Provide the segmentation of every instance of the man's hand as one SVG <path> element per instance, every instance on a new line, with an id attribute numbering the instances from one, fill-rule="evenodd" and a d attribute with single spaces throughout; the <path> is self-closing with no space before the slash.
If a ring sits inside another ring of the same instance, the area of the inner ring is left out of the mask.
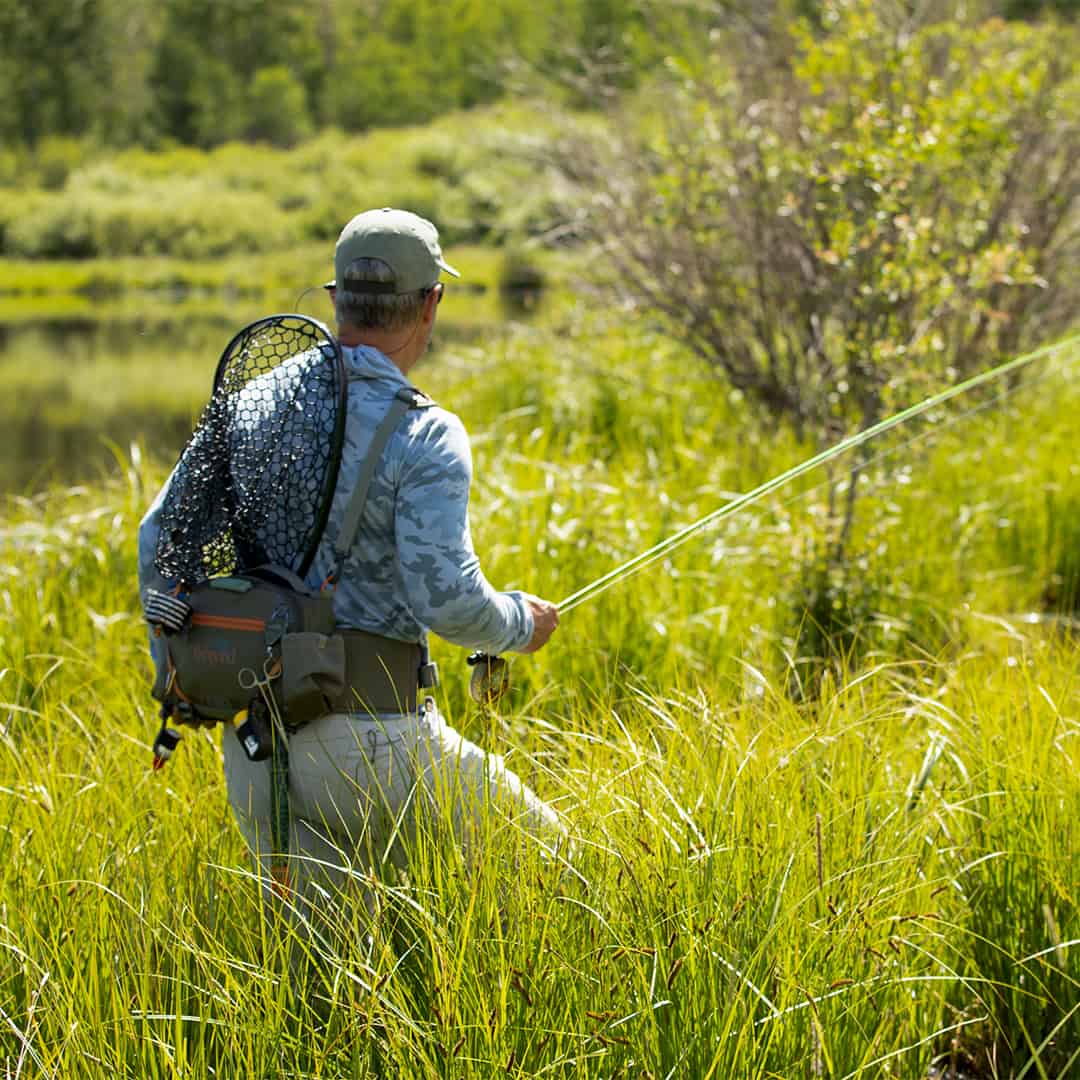
<path id="1" fill-rule="evenodd" d="M 550 602 L 534 597 L 528 596 L 527 601 L 533 616 L 534 624 L 534 631 L 530 642 L 519 652 L 526 654 L 536 652 L 546 644 L 558 626 L 559 618 L 557 607 Z"/>

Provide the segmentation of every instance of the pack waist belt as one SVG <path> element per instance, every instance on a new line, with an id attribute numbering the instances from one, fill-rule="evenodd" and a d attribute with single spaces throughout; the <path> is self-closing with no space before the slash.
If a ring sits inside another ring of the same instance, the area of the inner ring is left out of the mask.
<path id="1" fill-rule="evenodd" d="M 423 652 L 419 644 L 400 641 L 359 630 L 338 629 L 345 642 L 346 689 L 332 704 L 334 711 L 352 713 L 382 713 L 412 712 L 416 710 Z"/>

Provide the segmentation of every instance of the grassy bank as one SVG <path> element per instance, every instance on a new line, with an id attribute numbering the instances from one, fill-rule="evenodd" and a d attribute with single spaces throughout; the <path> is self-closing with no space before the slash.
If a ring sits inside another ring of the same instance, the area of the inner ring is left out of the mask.
<path id="1" fill-rule="evenodd" d="M 291 311 L 300 293 L 309 286 L 318 286 L 333 276 L 333 239 L 266 253 L 232 253 L 220 258 L 181 259 L 168 256 L 138 256 L 79 259 L 0 259 L 0 321 L 12 326 L 45 318 L 87 317 L 103 321 L 116 320 L 142 313 L 143 318 L 181 321 L 187 314 L 185 303 L 198 312 L 238 304 L 266 306 L 268 300 L 286 303 Z M 471 303 L 486 295 L 492 303 L 481 314 L 490 315 L 507 273 L 507 254 L 495 247 L 461 245 L 453 249 L 455 265 L 462 273 L 458 298 L 467 297 Z M 532 250 L 527 257 L 545 272 L 565 275 L 567 262 L 554 253 Z"/>
<path id="2" fill-rule="evenodd" d="M 361 208 L 384 205 L 406 206 L 438 223 L 444 243 L 498 245 L 542 234 L 561 222 L 560 184 L 545 159 L 545 147 L 573 120 L 521 105 L 505 105 L 450 114 L 424 127 L 388 129 L 352 137 L 330 129 L 290 150 L 237 142 L 206 151 L 187 148 L 150 152 L 135 149 L 72 161 L 61 174 L 35 178 L 32 172 L 17 172 L 0 183 L 0 255 L 9 259 L 71 259 L 169 256 L 178 260 L 228 258 L 237 251 L 259 254 L 286 251 L 333 239 L 347 219 Z M 0 292 L 13 287 L 9 275 L 0 280 Z M 116 279 L 107 274 L 100 283 L 105 288 Z"/>
<path id="3" fill-rule="evenodd" d="M 325 969 L 338 976 L 331 988 L 293 985 L 279 936 L 267 932 L 224 799 L 216 740 L 192 735 L 161 776 L 150 775 L 148 744 L 154 733 L 133 570 L 134 527 L 162 475 L 161 463 L 132 463 L 125 481 L 9 502 L 0 539 L 0 846 L 0 1058 L 13 1076 L 236 1076 L 926 1076 L 931 1065 L 987 1076 L 1065 1076 L 1080 1063 L 1077 870 L 1080 811 L 1076 667 L 1067 584 L 1076 570 L 1078 490 L 1073 417 L 1080 398 L 1074 363 L 1047 364 L 994 406 L 935 417 L 863 473 L 856 577 L 837 600 L 861 615 L 860 634 L 801 705 L 789 693 L 805 636 L 804 603 L 825 496 L 814 477 L 567 617 L 550 649 L 514 665 L 516 693 L 498 717 L 466 706 L 461 654 L 441 645 L 442 703 L 454 724 L 496 751 L 561 810 L 578 847 L 572 870 L 549 863 L 514 830 L 492 819 L 480 865 L 469 867 L 439 842 L 416 849 L 408 877 L 378 882 L 383 914 L 370 947 L 360 925 Z M 418 381 L 468 420 L 475 446 L 474 534 L 492 580 L 560 598 L 723 501 L 799 459 L 806 449 L 748 424 L 741 403 L 720 393 L 669 344 L 569 314 L 555 332 L 520 331 L 484 344 L 448 346 Z"/>

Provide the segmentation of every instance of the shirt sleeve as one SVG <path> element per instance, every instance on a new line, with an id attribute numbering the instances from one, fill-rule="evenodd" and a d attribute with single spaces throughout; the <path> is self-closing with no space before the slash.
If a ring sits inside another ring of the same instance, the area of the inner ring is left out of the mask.
<path id="1" fill-rule="evenodd" d="M 395 535 L 397 554 L 408 601 L 416 619 L 449 642 L 494 654 L 522 649 L 532 639 L 533 617 L 524 593 L 495 591 L 483 575 L 471 538 L 467 513 L 473 464 L 467 435 L 458 418 L 440 409 L 424 416 L 424 422 L 411 438 L 407 455 L 399 474 L 395 511 Z"/>

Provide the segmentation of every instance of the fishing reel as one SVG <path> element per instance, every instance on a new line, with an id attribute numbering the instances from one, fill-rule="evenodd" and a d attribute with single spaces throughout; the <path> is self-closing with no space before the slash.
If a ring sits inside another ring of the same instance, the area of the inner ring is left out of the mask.
<path id="1" fill-rule="evenodd" d="M 509 664 L 504 658 L 474 651 L 467 659 L 467 663 L 472 669 L 469 686 L 470 695 L 478 704 L 495 707 L 510 688 L 510 677 Z"/>

